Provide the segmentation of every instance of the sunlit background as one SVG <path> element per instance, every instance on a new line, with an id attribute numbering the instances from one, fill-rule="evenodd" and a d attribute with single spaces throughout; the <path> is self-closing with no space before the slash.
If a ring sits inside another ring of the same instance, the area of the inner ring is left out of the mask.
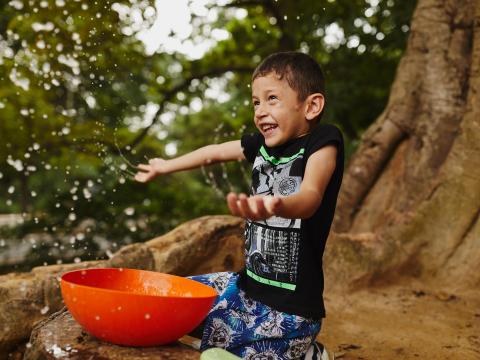
<path id="1" fill-rule="evenodd" d="M 345 134 L 348 156 L 352 153 L 362 133 L 384 108 L 397 64 L 404 50 L 414 1 L 380 0 L 351 1 L 261 0 L 255 1 L 159 0 L 121 1 L 11 0 L 0 4 L 0 271 L 27 270 L 34 266 L 110 257 L 122 245 L 152 238 L 187 220 L 203 215 L 227 212 L 224 197 L 227 191 L 248 191 L 248 165 L 233 163 L 163 177 L 147 185 L 135 183 L 131 180 L 136 165 L 153 157 L 171 157 L 210 143 L 237 139 L 246 131 L 253 131 L 249 83 L 250 74 L 263 57 L 275 51 L 296 50 L 308 53 L 322 63 L 327 79 L 327 111 L 323 121 L 337 124 Z"/>

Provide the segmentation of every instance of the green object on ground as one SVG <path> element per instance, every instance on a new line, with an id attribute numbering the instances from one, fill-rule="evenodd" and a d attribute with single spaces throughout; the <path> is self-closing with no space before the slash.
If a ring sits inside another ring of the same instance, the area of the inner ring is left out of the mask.
<path id="1" fill-rule="evenodd" d="M 223 349 L 217 348 L 210 348 L 212 349 L 205 350 L 201 355 L 200 360 L 236 360 L 241 359 L 241 358 Z"/>

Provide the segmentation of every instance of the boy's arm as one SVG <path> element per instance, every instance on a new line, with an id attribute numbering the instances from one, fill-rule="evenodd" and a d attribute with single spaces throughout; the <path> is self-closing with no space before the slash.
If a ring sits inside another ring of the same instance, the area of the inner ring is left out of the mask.
<path id="1" fill-rule="evenodd" d="M 301 184 L 299 192 L 285 197 L 273 196 L 256 196 L 248 197 L 244 194 L 237 195 L 231 192 L 227 197 L 227 202 L 232 214 L 244 217 L 253 220 L 261 220 L 266 219 L 274 215 L 277 216 L 294 219 L 299 218 L 303 219 L 311 217 L 320 205 L 326 188 L 335 169 L 337 149 L 332 145 L 328 145 L 323 147 L 310 156 L 307 163 L 303 180 Z"/>
<path id="2" fill-rule="evenodd" d="M 160 175 L 181 171 L 195 168 L 215 163 L 236 160 L 245 160 L 240 139 L 219 144 L 208 145 L 176 158 L 168 159 L 155 158 L 150 160 L 148 164 L 139 164 L 138 167 L 139 170 L 135 176 L 135 180 L 142 182 L 147 182 Z"/>

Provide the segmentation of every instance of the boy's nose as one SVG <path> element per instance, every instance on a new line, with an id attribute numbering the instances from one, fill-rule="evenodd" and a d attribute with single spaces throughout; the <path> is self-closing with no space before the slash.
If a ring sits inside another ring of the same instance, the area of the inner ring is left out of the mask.
<path id="1" fill-rule="evenodd" d="M 255 111 L 255 117 L 259 119 L 265 117 L 267 114 L 266 109 L 262 106 L 258 105 Z"/>

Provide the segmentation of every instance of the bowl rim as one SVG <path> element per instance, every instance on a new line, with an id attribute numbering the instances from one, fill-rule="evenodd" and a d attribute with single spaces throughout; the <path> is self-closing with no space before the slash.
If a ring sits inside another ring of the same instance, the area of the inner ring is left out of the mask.
<path id="1" fill-rule="evenodd" d="M 142 297 L 149 298 L 188 299 L 209 299 L 218 297 L 218 293 L 214 288 L 197 281 L 188 278 L 161 272 L 121 267 L 116 268 L 114 267 L 108 267 L 104 268 L 98 267 L 92 267 L 94 268 L 79 269 L 68 271 L 62 274 L 60 279 L 60 283 L 66 285 L 72 284 L 78 287 L 88 289 L 94 289 L 103 291 L 109 293 L 114 293 L 125 294 Z M 66 280 L 64 277 L 70 274 L 75 273 L 86 271 L 90 270 L 112 270 L 125 271 L 123 270 L 131 271 L 131 270 L 151 273 L 167 275 L 171 277 L 180 278 L 187 281 L 187 282 L 192 281 L 203 286 L 207 287 L 212 290 L 212 295 L 208 296 L 170 296 L 162 295 L 140 294 L 127 291 L 118 290 L 86 285 L 78 284 L 74 282 Z M 63 290 L 62 293 L 63 296 Z"/>

